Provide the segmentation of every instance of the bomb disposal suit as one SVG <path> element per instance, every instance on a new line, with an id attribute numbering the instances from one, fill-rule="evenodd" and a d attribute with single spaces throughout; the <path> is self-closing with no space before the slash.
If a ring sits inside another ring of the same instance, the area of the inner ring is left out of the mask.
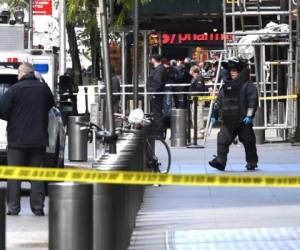
<path id="1" fill-rule="evenodd" d="M 238 136 L 241 143 L 244 145 L 246 156 L 247 165 L 246 166 L 247 170 L 256 170 L 258 159 L 256 145 L 256 139 L 253 128 L 253 121 L 258 105 L 258 92 L 256 87 L 253 82 L 249 81 L 249 69 L 246 62 L 242 62 L 238 59 L 230 60 L 226 62 L 222 65 L 228 72 L 228 76 L 224 80 L 224 84 L 220 90 L 220 92 L 214 106 L 211 122 L 214 124 L 219 114 L 221 115 L 222 125 L 217 137 L 217 157 L 208 163 L 219 170 L 224 171 L 226 165 L 229 148 L 234 139 Z M 232 79 L 231 75 L 234 70 L 236 73 L 236 78 Z"/>

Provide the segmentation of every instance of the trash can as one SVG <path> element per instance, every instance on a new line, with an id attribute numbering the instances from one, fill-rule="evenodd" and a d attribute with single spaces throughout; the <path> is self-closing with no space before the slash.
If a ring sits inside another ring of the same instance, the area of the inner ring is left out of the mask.
<path id="1" fill-rule="evenodd" d="M 49 195 L 50 199 L 49 206 L 49 250 L 93 250 L 93 204 L 92 200 L 93 188 L 92 184 L 64 183 L 49 184 Z"/>
<path id="2" fill-rule="evenodd" d="M 187 110 L 185 109 L 172 109 L 171 114 L 171 146 L 174 147 L 184 147 L 186 146 L 187 138 L 186 134 L 187 124 L 187 117 L 186 119 Z"/>
<path id="3" fill-rule="evenodd" d="M 0 190 L 0 250 L 5 250 L 5 230 L 6 225 L 5 221 L 6 215 L 5 196 L 5 190 L 6 189 L 2 188 Z"/>
<path id="4" fill-rule="evenodd" d="M 86 115 L 78 115 L 76 116 L 69 116 L 68 119 L 68 152 L 69 160 L 72 161 L 87 161 L 88 149 L 88 130 L 80 130 L 81 126 L 76 123 L 81 122 L 88 122 L 90 118 Z"/>

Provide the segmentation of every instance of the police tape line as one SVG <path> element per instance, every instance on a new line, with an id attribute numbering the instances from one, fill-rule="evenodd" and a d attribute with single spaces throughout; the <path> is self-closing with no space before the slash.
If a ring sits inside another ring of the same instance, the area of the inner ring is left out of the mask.
<path id="1" fill-rule="evenodd" d="M 293 99 L 297 99 L 297 95 L 289 95 L 285 96 L 281 96 L 265 97 L 261 97 L 258 99 L 263 100 L 278 100 Z"/>
<path id="2" fill-rule="evenodd" d="M 259 100 L 280 100 L 293 99 L 297 99 L 297 95 L 288 95 L 286 96 L 279 96 L 267 97 L 269 96 L 265 97 L 260 97 Z M 217 94 L 216 96 L 197 96 L 199 102 L 200 101 L 208 101 L 213 100 L 217 98 Z M 193 99 L 193 97 L 190 98 Z"/>
<path id="3" fill-rule="evenodd" d="M 164 174 L 145 172 L 112 171 L 87 170 L 79 169 L 68 169 L 46 168 L 26 167 L 0 166 L 0 179 L 8 179 L 34 181 L 65 182 L 95 183 L 110 184 L 141 185 L 151 185 L 155 184 L 166 185 L 191 186 L 213 186 L 248 187 L 275 187 L 296 188 L 300 188 L 300 176 L 279 176 L 245 175 L 231 175 L 223 174 L 215 175 L 211 174 L 207 175 L 183 174 Z"/>

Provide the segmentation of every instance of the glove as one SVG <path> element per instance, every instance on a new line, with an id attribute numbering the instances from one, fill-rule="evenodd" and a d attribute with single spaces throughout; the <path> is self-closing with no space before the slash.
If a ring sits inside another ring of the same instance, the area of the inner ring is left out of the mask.
<path id="1" fill-rule="evenodd" d="M 252 125 L 253 123 L 253 118 L 248 116 L 246 116 L 243 120 L 244 124 L 247 125 Z"/>
<path id="2" fill-rule="evenodd" d="M 213 126 L 214 126 L 216 122 L 216 118 L 215 117 L 211 117 L 210 121 L 212 125 Z"/>

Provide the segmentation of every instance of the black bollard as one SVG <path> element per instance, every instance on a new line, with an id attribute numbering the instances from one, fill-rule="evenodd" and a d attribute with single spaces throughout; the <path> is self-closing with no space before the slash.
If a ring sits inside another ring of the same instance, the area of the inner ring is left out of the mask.
<path id="1" fill-rule="evenodd" d="M 49 195 L 50 199 L 49 210 L 49 250 L 93 250 L 93 209 L 92 198 L 93 188 L 91 184 L 60 183 L 58 183 L 49 185 Z"/>
<path id="2" fill-rule="evenodd" d="M 188 148 L 204 148 L 204 146 L 198 145 L 197 142 L 197 134 L 198 130 L 197 123 L 197 119 L 198 103 L 198 97 L 194 97 L 193 100 L 194 112 L 194 116 L 193 114 L 194 121 L 193 125 L 194 127 L 193 144 L 187 147 Z"/>
<path id="3" fill-rule="evenodd" d="M 5 237 L 6 229 L 5 231 L 6 223 L 5 224 L 6 216 L 5 193 L 5 189 L 3 188 L 1 188 L 0 191 L 0 250 L 5 250 L 6 247 L 5 246 L 6 242 Z"/>
<path id="4" fill-rule="evenodd" d="M 85 115 L 88 116 L 90 115 L 89 111 L 88 98 L 88 88 L 86 87 L 84 87 L 85 97 Z"/>
<path id="5" fill-rule="evenodd" d="M 300 94 L 297 94 L 297 118 L 298 116 L 297 121 L 296 127 L 295 138 L 295 142 L 293 142 L 293 145 L 295 145 L 299 146 L 300 144 Z M 300 26 L 300 23 L 299 24 Z"/>
<path id="6" fill-rule="evenodd" d="M 187 144 L 190 145 L 191 143 L 191 110 L 193 102 L 194 101 L 188 100 L 188 108 L 187 110 L 188 114 L 187 112 L 188 120 L 188 124 L 187 128 L 188 126 L 187 139 Z"/>
<path id="7" fill-rule="evenodd" d="M 131 234 L 135 226 L 136 216 L 142 201 L 143 193 L 143 186 L 126 185 L 94 184 L 93 201 L 93 232 L 94 236 L 93 241 L 94 243 L 93 250 L 126 250 L 128 247 L 130 242 Z M 118 146 L 119 150 L 118 155 L 110 154 L 101 157 L 99 161 L 92 166 L 98 171 L 140 171 L 144 170 L 143 164 L 144 160 L 144 141 L 145 135 L 143 131 L 140 131 L 140 133 L 134 134 L 123 135 L 118 138 Z"/>
<path id="8" fill-rule="evenodd" d="M 264 126 L 264 108 L 262 107 L 258 107 L 254 121 L 254 125 L 257 126 Z M 255 130 L 256 139 L 256 143 L 259 144 L 264 144 L 265 142 L 265 130 L 261 130 L 263 129 L 259 130 Z"/>
<path id="9" fill-rule="evenodd" d="M 116 211 L 120 212 L 123 210 L 115 210 L 122 208 L 117 208 L 115 204 L 117 201 L 117 192 L 118 186 L 114 185 L 102 184 L 94 184 L 93 199 L 93 235 L 94 233 L 93 242 L 93 250 L 111 250 L 118 249 L 114 246 L 118 243 L 114 241 L 115 237 L 114 233 L 121 233 L 119 232 L 115 232 L 115 230 L 120 230 L 115 224 Z"/>

